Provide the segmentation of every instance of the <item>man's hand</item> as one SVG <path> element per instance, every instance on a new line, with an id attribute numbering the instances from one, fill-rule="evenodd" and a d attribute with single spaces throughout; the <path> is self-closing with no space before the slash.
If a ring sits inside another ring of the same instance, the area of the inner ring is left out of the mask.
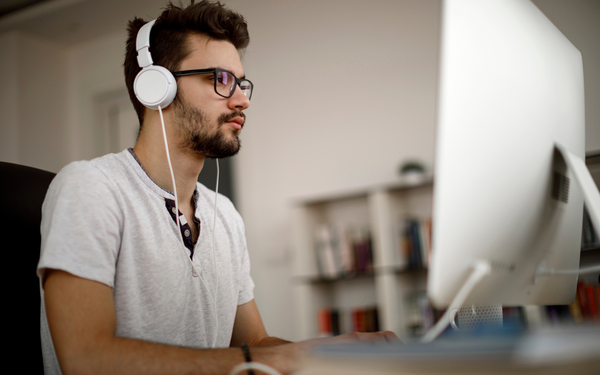
<path id="1" fill-rule="evenodd" d="M 356 343 L 360 342 L 377 343 L 400 344 L 401 342 L 397 335 L 391 331 L 382 331 L 380 332 L 366 333 L 356 332 L 348 334 L 328 338 L 316 339 L 317 340 L 321 340 L 320 344 L 331 344 Z"/>
<path id="2" fill-rule="evenodd" d="M 311 339 L 287 345 L 283 345 L 276 347 L 282 355 L 277 357 L 283 360 L 277 364 L 288 371 L 284 373 L 293 373 L 302 369 L 302 365 L 315 346 L 326 345 L 359 344 L 359 343 L 388 344 L 401 344 L 400 340 L 395 333 L 387 330 L 382 332 L 368 333 L 361 333 L 357 332 L 333 337 Z"/>
<path id="3" fill-rule="evenodd" d="M 317 345 L 334 345 L 349 344 L 366 343 L 389 344 L 401 344 L 400 340 L 394 332 L 388 331 L 382 331 L 380 332 L 366 333 L 356 332 L 348 334 L 331 337 L 310 339 L 299 343 L 303 346 L 303 349 L 308 350 Z"/>

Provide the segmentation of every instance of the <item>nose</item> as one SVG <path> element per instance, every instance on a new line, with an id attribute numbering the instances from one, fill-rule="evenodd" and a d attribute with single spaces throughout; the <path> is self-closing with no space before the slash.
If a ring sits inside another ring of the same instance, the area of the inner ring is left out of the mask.
<path id="1" fill-rule="evenodd" d="M 238 84 L 233 94 L 229 99 L 228 104 L 230 109 L 235 110 L 244 110 L 248 108 L 250 104 L 250 100 L 243 92 L 241 88 L 240 88 Z"/>

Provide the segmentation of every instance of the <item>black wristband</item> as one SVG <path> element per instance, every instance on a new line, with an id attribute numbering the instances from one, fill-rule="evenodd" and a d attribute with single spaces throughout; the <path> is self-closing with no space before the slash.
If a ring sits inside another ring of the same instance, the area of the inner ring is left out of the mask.
<path id="1" fill-rule="evenodd" d="M 251 362 L 250 352 L 249 348 L 246 343 L 243 343 L 241 346 L 246 362 L 249 363 Z M 248 369 L 248 375 L 254 375 L 254 373 L 252 369 Z"/>

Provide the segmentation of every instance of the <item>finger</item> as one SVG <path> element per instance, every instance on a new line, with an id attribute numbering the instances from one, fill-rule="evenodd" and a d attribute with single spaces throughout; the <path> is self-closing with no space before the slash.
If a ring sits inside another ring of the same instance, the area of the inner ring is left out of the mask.
<path id="1" fill-rule="evenodd" d="M 397 335 L 394 332 L 390 331 L 386 331 L 382 332 L 384 339 L 389 343 L 393 343 L 398 344 L 396 343 L 401 343 L 401 341 Z"/>

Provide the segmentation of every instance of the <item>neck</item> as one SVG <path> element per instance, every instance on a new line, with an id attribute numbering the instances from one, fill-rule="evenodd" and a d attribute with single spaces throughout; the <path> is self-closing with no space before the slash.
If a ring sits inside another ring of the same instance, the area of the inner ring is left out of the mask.
<path id="1" fill-rule="evenodd" d="M 144 127 L 133 150 L 136 156 L 152 180 L 163 189 L 175 192 L 172 181 L 171 174 L 167 158 L 162 131 L 161 124 L 148 124 L 145 122 Z M 177 201 L 180 206 L 190 204 L 199 174 L 203 167 L 204 161 L 204 157 L 192 152 L 180 150 L 177 144 L 178 141 L 173 133 L 169 131 L 169 127 L 167 123 L 167 137 L 170 156 L 177 189 Z"/>

